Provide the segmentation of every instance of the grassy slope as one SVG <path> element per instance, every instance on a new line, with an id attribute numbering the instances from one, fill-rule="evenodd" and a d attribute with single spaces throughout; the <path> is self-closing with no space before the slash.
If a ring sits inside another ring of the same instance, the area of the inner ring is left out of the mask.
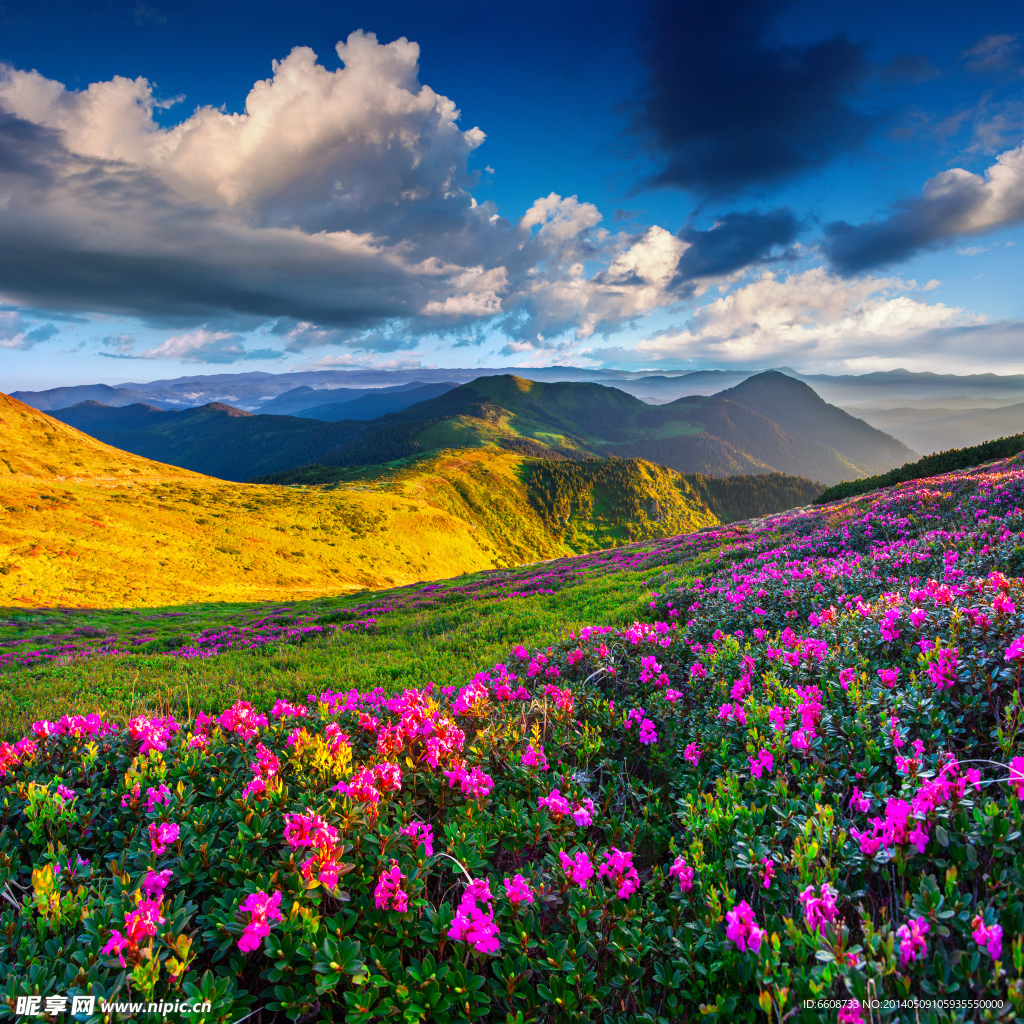
<path id="1" fill-rule="evenodd" d="M 190 661 L 164 656 L 131 655 L 0 669 L 0 739 L 20 736 L 33 720 L 94 711 L 125 720 L 132 714 L 221 710 L 238 698 L 268 709 L 278 697 L 304 701 L 307 693 L 383 686 L 390 691 L 406 686 L 463 685 L 480 667 L 507 658 L 509 643 L 530 638 L 556 639 L 593 622 L 625 625 L 640 617 L 654 580 L 663 576 L 662 566 L 639 572 L 623 571 L 600 574 L 560 592 L 521 599 L 487 598 L 453 602 L 438 610 L 397 611 L 381 618 L 377 635 L 341 631 L 327 639 L 274 651 L 229 651 L 210 659 Z M 92 628 L 122 636 L 191 634 L 261 616 L 278 607 L 210 604 L 178 607 L 172 619 L 134 611 L 19 613 L 0 621 L 0 640 L 47 631 Z M 351 603 L 351 599 L 327 599 L 291 604 L 294 614 L 329 617 L 332 609 Z M 471 576 L 451 581 L 457 586 L 477 579 Z"/>

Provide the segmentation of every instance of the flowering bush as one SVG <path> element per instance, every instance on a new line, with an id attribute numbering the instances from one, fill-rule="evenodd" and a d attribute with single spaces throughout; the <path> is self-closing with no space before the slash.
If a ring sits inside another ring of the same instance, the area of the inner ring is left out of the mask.
<path id="1" fill-rule="evenodd" d="M 1024 1015 L 1024 707 L 1022 703 L 1024 470 L 1005 463 L 677 541 L 683 560 L 646 607 L 649 619 L 625 628 L 590 626 L 542 648 L 522 644 L 459 689 L 319 693 L 300 706 L 280 701 L 266 715 L 244 702 L 189 721 L 139 716 L 122 725 L 91 714 L 35 723 L 29 735 L 0 744 L 0 943 L 0 1014 L 13 1014 L 18 995 L 129 993 L 139 1000 L 210 1000 L 209 1021 L 233 1021 L 260 1010 L 266 1020 L 536 1021 L 822 1020 L 803 1000 L 846 1000 L 838 1020 L 867 1020 L 866 1000 L 955 998 L 988 1001 L 970 1019 L 1011 1021 Z"/>

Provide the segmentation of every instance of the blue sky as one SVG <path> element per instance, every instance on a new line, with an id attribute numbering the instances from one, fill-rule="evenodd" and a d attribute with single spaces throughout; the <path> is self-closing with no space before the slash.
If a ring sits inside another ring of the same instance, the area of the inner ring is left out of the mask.
<path id="1" fill-rule="evenodd" d="M 0 389 L 153 379 L 194 373 L 338 366 L 604 365 L 665 370 L 786 364 L 809 371 L 856 372 L 891 368 L 1021 372 L 1024 347 L 1024 96 L 1024 8 L 1018 3 L 514 3 L 125 2 L 5 3 L 0 10 Z"/>

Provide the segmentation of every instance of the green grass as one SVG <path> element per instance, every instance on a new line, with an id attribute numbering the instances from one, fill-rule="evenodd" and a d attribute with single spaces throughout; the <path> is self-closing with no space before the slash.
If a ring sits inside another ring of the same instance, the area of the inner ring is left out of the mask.
<path id="1" fill-rule="evenodd" d="M 23 734 L 33 720 L 94 712 L 123 721 L 134 714 L 218 712 L 240 698 L 266 711 L 277 698 L 305 700 L 306 694 L 330 690 L 416 687 L 466 684 L 474 673 L 508 657 L 512 645 L 554 641 L 583 626 L 628 624 L 638 618 L 656 580 L 664 579 L 664 566 L 641 571 L 621 571 L 595 576 L 553 594 L 514 599 L 505 598 L 457 600 L 439 609 L 394 612 L 380 617 L 377 635 L 347 632 L 274 651 L 226 652 L 211 658 L 189 661 L 164 655 L 131 654 L 0 670 L 0 736 L 10 740 Z M 163 639 L 244 622 L 264 615 L 282 605 L 208 604 L 142 612 L 118 611 L 75 611 L 63 615 L 14 613 L 0 624 L 0 640 L 48 629 L 63 632 L 88 626 L 127 637 L 144 631 Z M 323 616 L 354 603 L 350 598 L 292 603 L 287 606 L 297 615 Z M 186 613 L 180 617 L 155 619 L 171 610 Z M 455 587 L 474 578 L 464 577 L 449 582 Z"/>

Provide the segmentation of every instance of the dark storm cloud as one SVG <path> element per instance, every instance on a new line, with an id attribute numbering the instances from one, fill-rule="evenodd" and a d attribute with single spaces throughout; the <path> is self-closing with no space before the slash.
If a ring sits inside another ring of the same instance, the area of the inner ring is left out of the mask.
<path id="1" fill-rule="evenodd" d="M 779 44 L 769 39 L 772 22 L 781 4 L 740 0 L 733 2 L 664 3 L 649 33 L 646 60 L 650 78 L 641 98 L 634 128 L 651 138 L 661 168 L 644 183 L 651 186 L 674 186 L 708 196 L 735 193 L 749 187 L 775 184 L 821 165 L 864 139 L 875 123 L 850 104 L 869 69 L 861 46 L 841 36 L 803 47 Z"/>
<path id="2" fill-rule="evenodd" d="M 698 278 L 726 275 L 754 263 L 768 260 L 776 247 L 790 245 L 795 239 L 800 228 L 799 222 L 789 209 L 778 209 L 765 214 L 754 211 L 730 213 L 721 217 L 712 229 L 704 231 L 684 227 L 677 236 L 689 245 L 680 260 L 674 285 Z"/>

